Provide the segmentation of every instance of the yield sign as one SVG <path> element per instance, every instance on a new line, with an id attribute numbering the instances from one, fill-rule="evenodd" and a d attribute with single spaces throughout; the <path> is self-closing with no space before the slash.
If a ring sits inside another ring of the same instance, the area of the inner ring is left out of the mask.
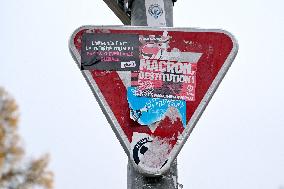
<path id="1" fill-rule="evenodd" d="M 230 66 L 237 53 L 238 47 L 235 38 L 227 32 L 222 30 L 209 30 L 182 28 L 164 28 L 107 26 L 83 26 L 75 31 L 70 40 L 70 51 L 81 70 L 83 75 L 88 83 L 121 144 L 125 150 L 137 171 L 150 175 L 161 175 L 167 171 L 181 149 Z"/>

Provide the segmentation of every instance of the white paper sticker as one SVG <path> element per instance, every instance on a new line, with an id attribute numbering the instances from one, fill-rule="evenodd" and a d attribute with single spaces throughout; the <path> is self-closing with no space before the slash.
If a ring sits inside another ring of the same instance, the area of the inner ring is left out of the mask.
<path id="1" fill-rule="evenodd" d="M 166 26 L 166 25 L 165 11 L 164 4 L 163 0 L 145 0 L 145 5 L 147 18 L 147 22 L 148 26 Z"/>

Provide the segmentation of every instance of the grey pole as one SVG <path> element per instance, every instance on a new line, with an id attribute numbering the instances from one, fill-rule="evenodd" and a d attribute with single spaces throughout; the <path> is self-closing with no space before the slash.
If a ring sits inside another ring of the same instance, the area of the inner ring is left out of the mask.
<path id="1" fill-rule="evenodd" d="M 127 189 L 178 189 L 179 185 L 177 181 L 177 160 L 174 161 L 170 168 L 169 172 L 164 175 L 160 176 L 151 177 L 143 175 L 136 171 L 129 160 L 128 162 L 127 175 Z M 151 22 L 152 23 L 147 22 L 147 10 L 145 2 L 146 0 L 133 0 L 131 10 L 131 26 L 162 26 L 173 27 L 173 0 L 163 0 L 164 7 L 163 13 L 165 17 L 166 25 L 160 25 L 159 23 Z M 161 0 L 151 0 L 151 4 L 155 4 L 155 2 L 160 2 Z"/>
<path id="2" fill-rule="evenodd" d="M 152 177 L 146 176 L 141 174 L 134 169 L 130 161 L 128 161 L 127 176 L 127 189 L 178 189 L 181 185 L 176 181 L 178 180 L 177 175 L 177 161 L 175 160 L 171 166 L 170 171 L 164 175 L 160 176 Z"/>

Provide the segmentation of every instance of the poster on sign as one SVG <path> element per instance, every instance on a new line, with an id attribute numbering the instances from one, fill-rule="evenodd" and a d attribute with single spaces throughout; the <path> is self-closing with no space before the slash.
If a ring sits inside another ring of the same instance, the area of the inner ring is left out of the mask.
<path id="1" fill-rule="evenodd" d="M 83 45 L 81 49 L 81 69 L 84 70 L 86 69 L 91 70 L 112 70 L 133 71 L 139 69 L 139 51 L 138 47 L 139 45 L 138 36 L 133 34 L 122 34 L 112 35 L 108 33 L 85 33 L 82 37 Z"/>
<path id="2" fill-rule="evenodd" d="M 103 111 L 134 166 L 141 173 L 152 175 L 160 175 L 169 170 L 171 164 L 178 154 L 227 71 L 236 55 L 238 48 L 235 38 L 228 32 L 221 30 L 208 30 L 185 28 L 165 28 L 110 26 L 83 26 L 75 31 L 70 40 L 70 51 L 94 93 Z"/>

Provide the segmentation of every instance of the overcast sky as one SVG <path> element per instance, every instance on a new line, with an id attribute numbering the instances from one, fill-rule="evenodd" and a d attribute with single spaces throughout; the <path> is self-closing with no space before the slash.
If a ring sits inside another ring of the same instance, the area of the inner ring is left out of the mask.
<path id="1" fill-rule="evenodd" d="M 46 1 L 30 0 L 1 0 L 0 11 L 0 85 L 5 87 L 16 99 L 20 107 L 21 116 L 20 123 L 20 131 L 29 157 L 37 157 L 44 153 L 50 153 L 51 157 L 50 169 L 55 172 L 55 189 L 99 189 L 126 188 L 126 175 L 127 157 L 104 116 L 69 52 L 68 41 L 72 32 L 81 25 L 120 25 L 121 23 L 101 0 L 50 0 Z M 180 27 L 190 27 L 224 29 L 234 34 L 239 43 L 239 52 L 234 62 L 186 144 L 178 157 L 179 182 L 183 184 L 185 189 L 284 189 L 284 181 L 284 76 L 283 46 L 284 40 L 284 2 L 280 0 L 240 0 L 236 1 L 226 0 L 178 0 L 174 8 L 174 25 Z"/>

